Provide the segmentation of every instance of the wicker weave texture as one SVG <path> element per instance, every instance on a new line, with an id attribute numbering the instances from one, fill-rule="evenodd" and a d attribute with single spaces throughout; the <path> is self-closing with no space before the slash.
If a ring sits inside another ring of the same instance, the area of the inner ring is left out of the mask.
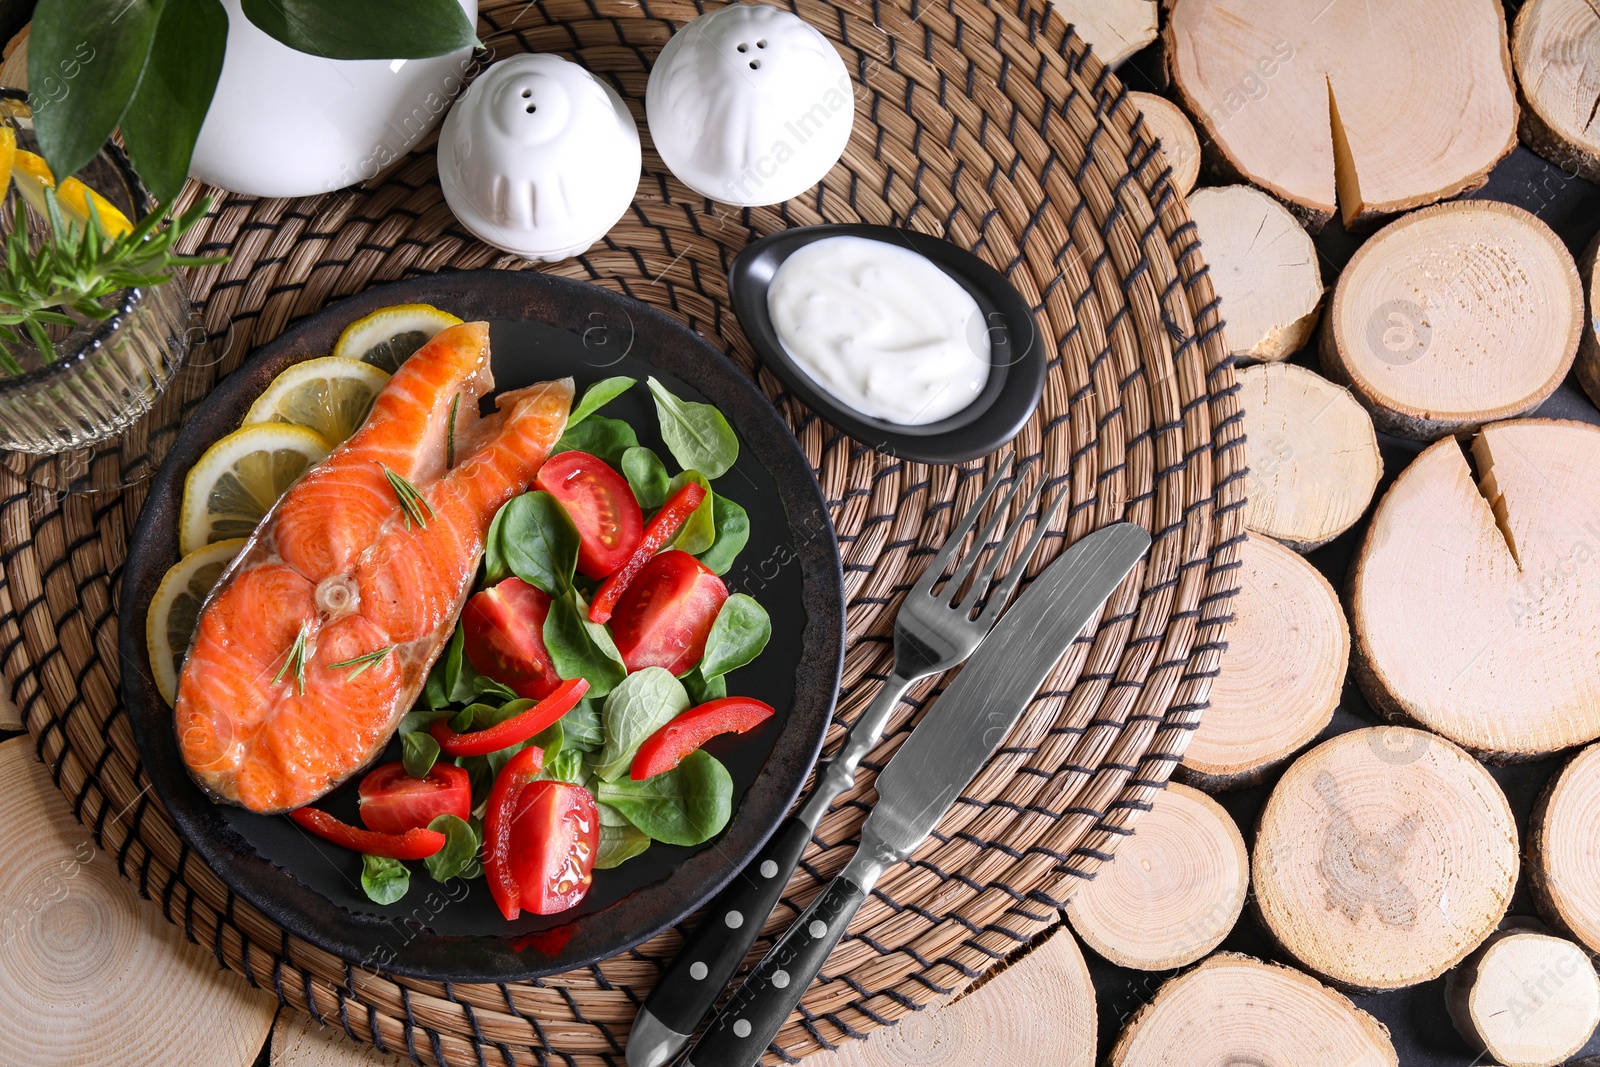
<path id="1" fill-rule="evenodd" d="M 598 246 L 553 270 L 613 288 L 675 314 L 756 375 L 810 455 L 831 508 L 844 559 L 850 638 L 831 749 L 888 672 L 892 611 L 998 458 L 960 468 L 920 466 L 862 446 L 829 428 L 760 370 L 727 305 L 726 267 L 748 241 L 788 226 L 854 221 L 919 228 L 973 250 L 1009 277 L 1033 307 L 1052 356 L 1042 408 L 1015 442 L 1020 456 L 1041 456 L 1056 490 L 1070 494 L 1040 563 L 1092 529 L 1126 518 L 1152 530 L 1154 549 L 1056 671 L 1009 739 L 916 855 L 884 878 L 767 1058 L 775 1064 L 829 1046 L 962 990 L 1051 924 L 1078 879 L 1091 877 L 1178 763 L 1220 660 L 1240 537 L 1244 455 L 1234 380 L 1193 226 L 1134 104 L 1058 16 L 1028 2 L 990 6 L 971 0 L 911 7 L 799 0 L 793 9 L 836 42 L 856 83 L 856 126 L 844 159 L 817 189 L 774 209 L 735 210 L 704 201 L 670 177 L 646 139 L 645 174 L 633 209 Z M 354 1037 L 432 1064 L 619 1064 L 631 1017 L 681 940 L 674 931 L 594 967 L 526 984 L 470 986 L 391 980 L 295 941 L 231 895 L 185 845 L 148 793 L 118 695 L 115 602 L 128 535 L 144 497 L 140 490 L 60 498 L 9 480 L 0 507 L 3 665 L 42 756 L 79 816 L 137 887 L 227 967 Z M 234 258 L 190 279 L 208 340 L 163 404 L 175 418 L 249 351 L 297 318 L 377 283 L 443 269 L 526 266 L 475 241 L 455 223 L 441 195 L 430 143 L 360 188 L 288 202 L 223 194 L 185 246 Z M 701 9 L 685 3 L 486 0 L 479 30 L 495 58 L 526 50 L 559 52 L 610 79 L 642 123 L 648 64 L 671 33 Z M 826 818 L 755 951 L 759 954 L 850 856 L 875 776 L 935 690 L 914 688 L 852 791 Z"/>

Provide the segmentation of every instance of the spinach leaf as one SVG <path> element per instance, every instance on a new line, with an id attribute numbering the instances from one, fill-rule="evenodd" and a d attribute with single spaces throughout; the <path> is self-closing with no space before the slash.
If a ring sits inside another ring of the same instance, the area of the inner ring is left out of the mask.
<path id="1" fill-rule="evenodd" d="M 512 502 L 508 501 L 496 513 L 485 536 L 484 553 L 483 561 L 485 570 L 483 583 L 485 587 L 496 585 L 513 574 L 500 549 L 500 533 L 508 510 Z"/>
<path id="2" fill-rule="evenodd" d="M 553 599 L 542 632 L 547 651 L 559 676 L 564 679 L 583 677 L 590 682 L 589 696 L 599 697 L 610 693 L 626 676 L 627 670 L 606 627 L 588 620 L 588 606 L 575 590 L 568 590 L 565 594 Z"/>
<path id="3" fill-rule="evenodd" d="M 570 430 L 596 411 L 637 383 L 636 379 L 626 376 L 616 376 L 599 381 L 588 387 L 577 404 L 570 412 L 565 429 Z"/>
<path id="4" fill-rule="evenodd" d="M 403 739 L 406 735 L 420 731 L 425 733 L 434 721 L 450 718 L 454 713 L 448 710 L 419 710 L 408 713 L 401 719 L 397 729 L 398 735 Z"/>
<path id="5" fill-rule="evenodd" d="M 586 695 L 576 706 L 565 714 L 560 720 L 564 731 L 564 743 L 566 751 L 587 752 L 597 751 L 604 743 L 604 732 L 598 702 Z"/>
<path id="6" fill-rule="evenodd" d="M 424 686 L 420 701 L 429 708 L 440 709 L 455 704 L 467 703 L 482 695 L 513 699 L 517 696 L 507 687 L 479 674 L 464 655 L 464 631 L 459 623 L 445 650 L 435 663 Z"/>
<path id="7" fill-rule="evenodd" d="M 697 705 L 726 697 L 728 693 L 725 678 L 720 675 L 707 681 L 702 673 L 701 667 L 697 665 L 680 678 L 690 697 L 692 704 Z"/>
<path id="8" fill-rule="evenodd" d="M 617 809 L 606 803 L 597 801 L 597 807 L 602 827 L 620 827 L 632 825 L 625 816 Z"/>
<path id="9" fill-rule="evenodd" d="M 682 684 L 666 668 L 648 667 L 628 675 L 608 696 L 603 711 L 605 742 L 599 753 L 591 756 L 590 761 L 602 779 L 610 780 L 626 774 L 638 746 L 658 729 L 690 706 L 689 698 Z"/>
<path id="10" fill-rule="evenodd" d="M 714 526 L 714 540 L 709 548 L 698 553 L 697 558 L 717 575 L 726 574 L 731 568 L 738 554 L 748 542 L 750 525 L 747 512 L 739 505 L 719 492 L 711 501 Z"/>
<path id="11" fill-rule="evenodd" d="M 381 905 L 391 904 L 401 899 L 409 888 L 409 869 L 400 861 L 390 858 L 364 854 L 361 881 L 362 888 L 370 900 Z"/>
<path id="12" fill-rule="evenodd" d="M 670 392 L 653 376 L 646 380 L 655 402 L 662 436 L 670 452 L 684 470 L 699 470 L 709 479 L 719 478 L 732 467 L 739 454 L 738 438 L 724 416 L 712 405 L 682 400 Z"/>
<path id="13" fill-rule="evenodd" d="M 431 735 L 424 731 L 415 731 L 401 735 L 402 749 L 402 761 L 406 773 L 413 778 L 426 778 L 440 754 L 439 745 Z"/>
<path id="14" fill-rule="evenodd" d="M 515 498 L 502 509 L 503 523 L 499 532 L 498 549 L 505 565 L 511 573 L 553 597 L 559 596 L 571 586 L 579 548 L 579 536 L 575 525 L 562 504 L 546 491 L 534 491 Z"/>
<path id="15" fill-rule="evenodd" d="M 428 825 L 428 829 L 445 834 L 446 842 L 441 850 L 423 861 L 430 874 L 436 881 L 444 882 L 461 874 L 477 857 L 480 841 L 469 823 L 454 814 L 443 814 L 433 819 Z"/>
<path id="16" fill-rule="evenodd" d="M 611 869 L 644 852 L 650 846 L 651 840 L 646 834 L 626 822 L 623 826 L 610 826 L 602 823 L 594 865 L 595 869 Z"/>
<path id="17" fill-rule="evenodd" d="M 664 465 L 656 454 L 648 448 L 640 446 L 626 450 L 621 459 L 621 469 L 641 508 L 647 511 L 660 508 L 668 498 L 670 478 Z"/>
<path id="18" fill-rule="evenodd" d="M 623 421 L 596 415 L 587 418 L 576 426 L 569 426 L 552 450 L 552 454 L 570 451 L 580 451 L 596 456 L 614 468 L 618 467 L 625 452 L 640 445 L 631 424 Z"/>
<path id="19" fill-rule="evenodd" d="M 671 547 L 694 554 L 711 548 L 716 536 L 713 508 L 715 496 L 706 477 L 696 470 L 687 470 L 674 477 L 669 485 L 668 499 L 692 481 L 707 491 L 705 497 L 685 521 L 674 538 Z"/>
<path id="20" fill-rule="evenodd" d="M 697 750 L 684 758 L 678 767 L 641 782 L 626 778 L 613 782 L 599 782 L 596 797 L 619 810 L 637 828 L 657 842 L 690 846 L 701 844 L 722 831 L 732 814 L 733 780 L 724 765 L 703 750 Z"/>
<path id="21" fill-rule="evenodd" d="M 753 597 L 743 593 L 734 593 L 724 602 L 708 635 L 704 655 L 699 665 L 702 676 L 708 680 L 717 678 L 753 660 L 765 646 L 771 634 L 770 618 L 765 610 Z"/>
<path id="22" fill-rule="evenodd" d="M 552 759 L 546 760 L 538 779 L 560 781 L 583 786 L 590 777 L 589 770 L 581 752 L 570 750 L 562 750 Z"/>
<path id="23" fill-rule="evenodd" d="M 460 873 L 460 877 L 470 879 L 482 877 L 484 873 L 479 853 L 475 852 L 473 857 Z M 482 818 L 475 816 L 467 820 L 472 830 L 480 853 L 484 835 Z"/>

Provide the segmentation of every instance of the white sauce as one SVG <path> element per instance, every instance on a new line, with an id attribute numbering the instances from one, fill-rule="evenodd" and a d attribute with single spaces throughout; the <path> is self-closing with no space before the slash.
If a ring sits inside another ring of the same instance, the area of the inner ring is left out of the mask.
<path id="1" fill-rule="evenodd" d="M 958 282 L 921 254 L 901 245 L 852 236 L 835 236 L 808 244 L 783 261 L 767 290 L 768 311 L 778 337 L 790 357 L 828 394 L 864 415 L 903 425 L 924 425 L 950 417 L 973 403 L 988 381 L 991 354 L 989 337 L 979 305 Z"/>

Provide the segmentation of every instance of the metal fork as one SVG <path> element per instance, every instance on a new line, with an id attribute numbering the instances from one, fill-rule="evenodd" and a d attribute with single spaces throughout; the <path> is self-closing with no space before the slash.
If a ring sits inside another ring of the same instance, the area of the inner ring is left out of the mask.
<path id="1" fill-rule="evenodd" d="M 1021 487 L 1029 464 L 1024 464 L 948 580 L 939 580 L 1010 471 L 1014 457 L 1007 458 L 906 596 L 894 622 L 894 670 L 874 700 L 854 724 L 843 747 L 822 769 L 811 797 L 798 813 L 787 817 L 757 857 L 716 898 L 637 1015 L 626 1049 L 628 1067 L 661 1067 L 677 1055 L 714 1004 L 749 951 L 822 818 L 838 797 L 851 787 L 862 758 L 875 746 L 894 708 L 914 681 L 956 667 L 970 656 L 994 626 L 1031 560 L 1064 493 L 1039 518 L 1029 539 L 1008 572 L 990 587 L 1002 558 L 1018 537 L 1024 517 L 1034 512 L 1046 484 L 1043 476 L 980 568 L 979 563 Z"/>

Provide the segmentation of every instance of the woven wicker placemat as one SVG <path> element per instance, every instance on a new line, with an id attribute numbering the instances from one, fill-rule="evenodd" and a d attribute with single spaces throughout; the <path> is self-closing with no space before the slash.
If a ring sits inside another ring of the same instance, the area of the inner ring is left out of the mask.
<path id="1" fill-rule="evenodd" d="M 1239 539 L 1244 460 L 1234 383 L 1193 226 L 1135 106 L 1057 15 L 1028 1 L 992 6 L 966 0 L 925 7 L 798 0 L 793 9 L 837 43 L 857 84 L 857 124 L 845 158 L 819 187 L 776 209 L 734 210 L 699 199 L 668 175 L 646 138 L 645 175 L 633 209 L 597 247 L 551 269 L 621 291 L 678 316 L 750 370 L 756 362 L 727 305 L 726 268 L 752 239 L 788 226 L 855 221 L 919 228 L 972 249 L 1008 276 L 1032 305 L 1052 356 L 1042 408 L 1016 441 L 1071 497 L 1042 556 L 1119 518 L 1143 523 L 1155 536 L 1149 560 L 1111 600 L 1096 630 L 1069 653 L 1012 735 L 913 859 L 886 875 L 767 1058 L 790 1059 L 861 1033 L 964 988 L 1052 924 L 1077 879 L 1090 877 L 1178 763 L 1219 661 Z M 226 967 L 358 1038 L 433 1064 L 619 1063 L 630 1021 L 680 939 L 674 931 L 591 968 L 526 984 L 467 986 L 392 979 L 344 962 L 290 937 L 231 895 L 189 851 L 148 791 L 118 696 L 116 601 L 127 537 L 144 497 L 141 490 L 57 498 L 11 481 L 0 503 L 3 669 L 53 777 L 127 877 Z M 287 323 L 378 282 L 450 268 L 527 266 L 476 242 L 456 225 L 441 196 L 430 143 L 366 186 L 289 202 L 224 194 L 185 246 L 234 258 L 190 279 L 208 339 L 164 403 L 176 413 Z M 832 747 L 889 670 L 889 624 L 896 602 L 996 460 L 954 468 L 904 463 L 833 432 L 761 370 L 756 374 L 810 455 L 831 508 L 844 560 L 850 634 Z M 495 58 L 526 50 L 565 54 L 610 79 L 642 123 L 649 61 L 698 6 L 613 0 L 485 1 L 479 30 Z M 876 768 L 897 747 L 932 691 L 922 685 L 902 707 L 855 789 L 825 820 L 756 951 L 760 953 L 849 857 Z"/>

